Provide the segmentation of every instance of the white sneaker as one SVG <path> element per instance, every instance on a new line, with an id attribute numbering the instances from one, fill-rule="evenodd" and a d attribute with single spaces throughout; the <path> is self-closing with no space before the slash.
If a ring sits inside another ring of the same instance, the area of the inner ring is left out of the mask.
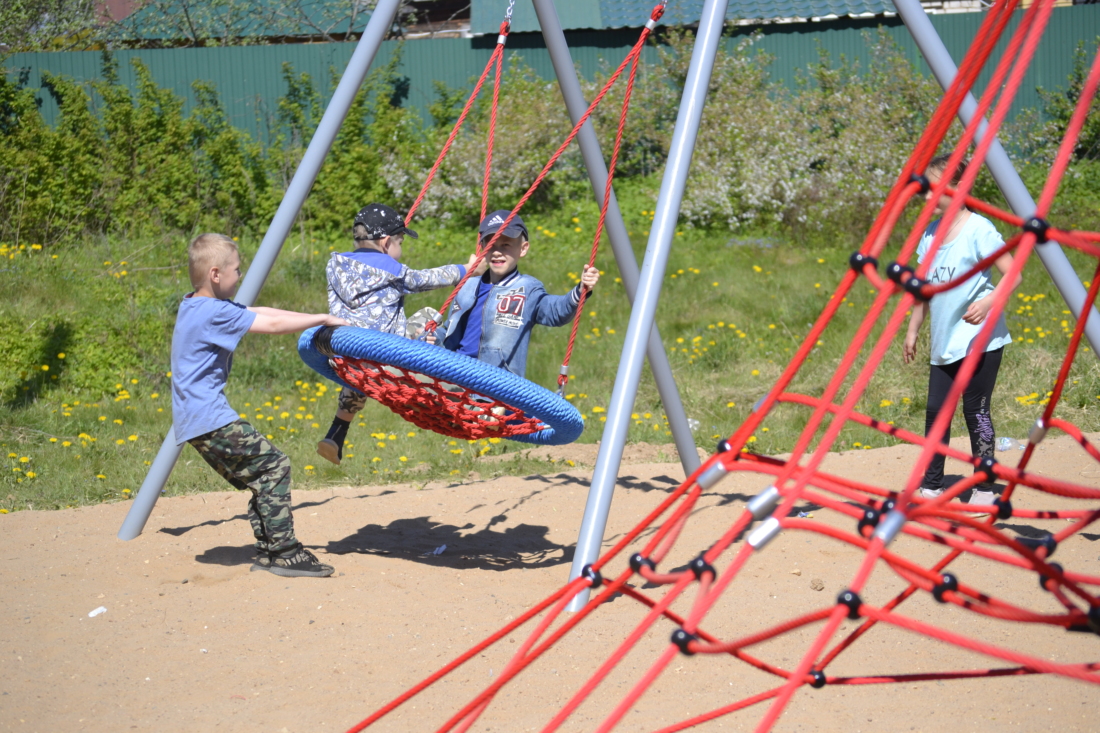
<path id="1" fill-rule="evenodd" d="M 342 457 L 340 447 L 331 439 L 326 438 L 318 442 L 317 447 L 317 454 L 323 458 L 336 465 L 340 465 Z"/>
<path id="2" fill-rule="evenodd" d="M 996 492 L 974 489 L 968 501 L 968 505 L 976 505 L 989 506 L 993 505 L 997 497 Z"/>
<path id="3" fill-rule="evenodd" d="M 922 498 L 930 499 L 938 497 L 943 493 L 944 489 L 937 489 L 921 487 L 920 494 Z"/>

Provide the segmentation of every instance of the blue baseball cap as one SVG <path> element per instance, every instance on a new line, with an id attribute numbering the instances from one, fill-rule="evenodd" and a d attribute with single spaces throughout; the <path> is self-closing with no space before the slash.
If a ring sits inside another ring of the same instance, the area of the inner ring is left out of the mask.
<path id="1" fill-rule="evenodd" d="M 479 234 L 481 238 L 497 233 L 512 212 L 506 210 L 498 210 L 489 214 L 482 221 L 479 227 Z M 522 235 L 523 239 L 529 239 L 528 231 L 521 217 L 517 213 L 503 232 L 503 236 L 516 237 Z"/>

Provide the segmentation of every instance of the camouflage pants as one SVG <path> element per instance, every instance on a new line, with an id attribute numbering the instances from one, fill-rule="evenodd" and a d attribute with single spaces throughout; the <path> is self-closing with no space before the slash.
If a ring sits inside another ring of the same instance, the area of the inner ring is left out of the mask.
<path id="1" fill-rule="evenodd" d="M 353 414 L 353 415 L 359 412 L 364 408 L 367 397 L 359 391 L 345 387 L 342 388 L 338 398 L 338 409 Z"/>
<path id="2" fill-rule="evenodd" d="M 291 507 L 291 466 L 289 458 L 247 422 L 239 420 L 188 441 L 211 466 L 236 489 L 252 491 L 248 509 L 248 517 L 253 529 L 258 551 L 276 553 L 298 545 L 294 531 Z"/>

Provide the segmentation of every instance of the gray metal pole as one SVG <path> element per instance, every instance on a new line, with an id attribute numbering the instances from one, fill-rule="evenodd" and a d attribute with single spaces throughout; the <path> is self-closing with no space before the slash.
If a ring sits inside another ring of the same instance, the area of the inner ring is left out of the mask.
<path id="1" fill-rule="evenodd" d="M 647 355 L 686 477 L 700 466 L 693 437 L 675 379 L 655 324 L 647 344 Z M 570 117 L 574 124 L 587 111 L 588 103 L 584 97 L 553 0 L 533 0 L 539 22 Z M 612 189 L 605 226 L 628 299 L 634 303 L 639 273 L 637 262 L 623 218 Z M 608 173 L 595 131 L 589 119 L 581 129 L 577 138 L 595 195 L 602 206 Z"/>
<path id="2" fill-rule="evenodd" d="M 248 307 L 254 303 L 313 184 L 382 42 L 389 31 L 401 0 L 379 0 L 301 161 L 292 179 L 239 289 L 236 300 Z M 182 450 L 176 443 L 171 427 L 118 533 L 119 540 L 131 540 L 140 535 L 166 482 Z"/>
<path id="3" fill-rule="evenodd" d="M 610 405 L 571 571 L 571 578 L 578 577 L 583 567 L 597 560 L 602 542 L 644 358 L 645 343 L 651 333 L 688 173 L 715 59 L 722 32 L 728 0 L 706 0 L 703 8 L 652 225 Z M 587 588 L 570 603 L 569 610 L 580 610 L 588 602 Z"/>
<path id="4" fill-rule="evenodd" d="M 946 90 L 955 78 L 957 68 L 948 51 L 918 0 L 894 0 L 895 7 L 914 39 L 940 85 Z M 1026 220 L 1034 214 L 1036 205 L 1000 142 L 995 140 L 990 147 L 985 162 L 1012 210 Z M 1061 247 L 1055 241 L 1036 246 L 1036 252 L 1074 316 L 1079 318 L 1087 292 Z M 1086 324 L 1085 334 L 1094 353 L 1100 356 L 1100 316 L 1094 307 Z M 977 108 L 977 101 L 969 92 L 958 113 L 964 125 L 969 124 Z M 986 124 L 983 120 L 977 136 L 979 141 L 985 133 Z"/>

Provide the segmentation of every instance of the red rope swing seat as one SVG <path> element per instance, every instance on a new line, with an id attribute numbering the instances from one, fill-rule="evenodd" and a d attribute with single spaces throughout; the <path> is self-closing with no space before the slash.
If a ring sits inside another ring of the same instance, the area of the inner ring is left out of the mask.
<path id="1" fill-rule="evenodd" d="M 419 727 L 444 732 L 503 728 L 499 718 L 481 718 L 501 698 L 543 700 L 565 681 L 548 667 L 578 669 L 577 647 L 606 643 L 606 653 L 547 709 L 537 728 L 525 716 L 523 729 L 678 732 L 712 723 L 769 731 L 798 694 L 806 698 L 799 712 L 815 731 L 846 729 L 871 709 L 857 699 L 868 685 L 892 685 L 908 710 L 936 709 L 941 727 L 988 728 L 986 714 L 1001 728 L 1024 707 L 1007 679 L 984 694 L 968 691 L 964 706 L 942 686 L 918 689 L 920 683 L 1043 675 L 1100 689 L 1100 576 L 1080 543 L 1053 554 L 1100 521 L 1100 491 L 1076 465 L 1064 479 L 1031 468 L 1038 446 L 1052 429 L 1061 431 L 1081 447 L 1080 460 L 1100 464 L 1100 450 L 1063 416 L 1071 371 L 1100 289 L 1100 233 L 1074 231 L 1046 220 L 1100 83 L 1100 51 L 1096 53 L 1032 218 L 1026 220 L 971 197 L 973 183 L 1021 84 L 1056 0 L 1038 0 L 1025 9 L 1015 31 L 1005 33 L 1019 0 L 999 0 L 989 9 L 966 56 L 850 265 L 773 388 L 709 460 L 575 578 L 350 729 L 356 733 L 377 723 L 466 664 L 504 653 L 510 660 L 470 698 L 454 703 L 456 685 L 483 674 L 484 666 L 467 667 L 432 699 L 414 701 Z M 1093 276 L 1050 390 L 1016 464 L 969 455 L 940 441 L 1011 295 L 1001 287 L 928 435 L 915 434 L 857 410 L 887 355 L 897 359 L 897 341 L 911 309 L 966 281 L 1006 251 L 1014 260 L 1005 277 L 1013 281 L 1045 242 L 1056 242 L 1092 259 Z M 995 255 L 947 283 L 932 285 L 925 279 L 948 228 L 941 226 L 923 263 L 909 266 L 941 194 L 952 197 L 943 219 L 950 222 L 963 205 L 1019 229 Z M 918 448 L 920 456 L 882 483 L 837 475 L 824 464 L 845 430 L 857 426 Z M 833 555 L 840 593 L 798 598 L 791 617 L 775 618 L 768 599 L 746 608 L 789 565 L 777 546 Z M 845 301 L 862 282 L 873 286 L 874 299 L 854 334 L 836 335 L 849 343 L 826 384 L 805 395 L 791 389 Z M 988 122 L 965 173 L 954 189 L 945 175 L 933 186 L 924 175 L 983 66 L 1006 34 L 1003 53 L 945 170 L 953 171 Z M 772 457 L 751 452 L 752 437 L 780 405 L 807 410 L 807 418 L 789 455 Z M 933 193 L 884 276 L 876 269 L 907 202 L 930 188 Z M 936 453 L 977 469 L 928 499 L 917 489 Z M 884 670 L 906 653 L 895 631 L 984 661 L 939 666 L 933 645 L 913 645 L 913 671 Z M 716 486 L 736 471 L 754 478 L 761 489 L 738 510 Z M 707 499 L 732 515 L 718 538 L 692 529 Z M 1064 728 L 1083 711 L 1046 687 L 1030 698 L 1033 708 L 1054 704 Z M 963 504 L 960 497 L 981 483 L 997 480 L 1005 489 L 992 505 Z M 575 614 L 563 613 L 573 599 L 590 588 L 595 597 Z M 1038 537 L 1012 523 L 1058 522 Z M 596 614 L 616 614 L 582 636 L 579 627 Z M 815 708 L 823 701 L 844 716 L 829 724 Z M 816 520 L 797 510 L 815 505 Z M 1053 720 L 1041 711 L 1032 726 Z"/>
<path id="2" fill-rule="evenodd" d="M 555 393 L 500 368 L 489 366 L 465 355 L 390 334 L 351 327 L 306 330 L 299 342 L 299 353 L 304 362 L 325 377 L 359 391 L 418 426 L 451 437 L 471 439 L 502 437 L 523 442 L 561 445 L 576 440 L 584 429 L 582 416 L 562 395 L 587 293 L 582 289 Z M 665 10 L 662 1 L 653 10 L 635 45 L 609 78 L 494 235 L 478 247 L 476 261 L 479 265 L 533 194 L 594 111 L 629 67 L 604 196 L 587 266 L 593 268 L 605 222 L 629 105 L 644 44 Z M 482 220 L 486 213 L 505 44 L 510 26 L 511 5 L 501 27 L 495 48 L 405 219 L 410 222 L 466 119 L 492 68 L 495 72 L 482 191 Z M 444 313 L 469 278 L 473 269 L 466 272 L 439 310 Z M 430 320 L 425 329 L 431 334 L 439 324 Z"/>

